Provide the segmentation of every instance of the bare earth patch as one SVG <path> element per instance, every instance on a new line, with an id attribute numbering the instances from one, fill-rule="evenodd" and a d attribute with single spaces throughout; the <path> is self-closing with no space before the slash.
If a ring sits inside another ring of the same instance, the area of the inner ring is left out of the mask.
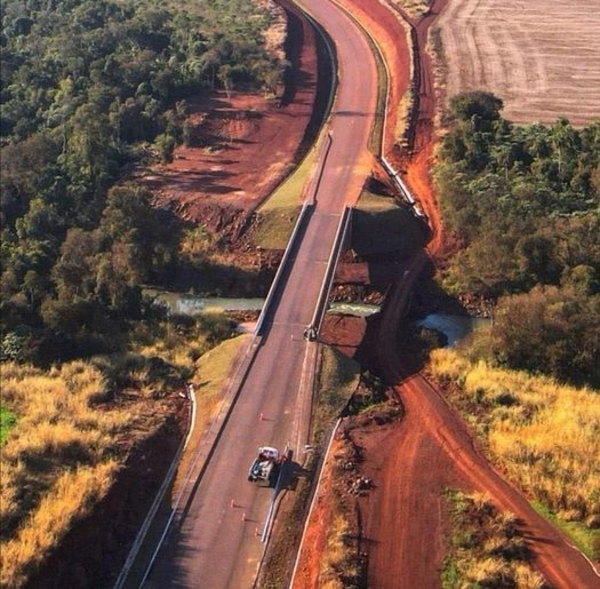
<path id="1" fill-rule="evenodd" d="M 563 116 L 576 126 L 585 126 L 600 117 L 600 45 L 597 40 L 600 29 L 600 11 L 597 4 L 584 0 L 574 0 L 567 2 L 549 2 L 545 0 L 496 0 L 492 3 L 478 0 L 451 0 L 438 22 L 447 63 L 447 97 L 462 91 L 477 90 L 489 90 L 502 99 L 505 105 L 503 116 L 516 123 L 528 123 L 536 121 L 548 124 Z"/>
<path id="2" fill-rule="evenodd" d="M 193 143 L 191 147 L 180 146 L 176 148 L 172 163 L 157 167 L 144 175 L 141 181 L 154 191 L 156 205 L 173 211 L 184 220 L 202 224 L 215 233 L 227 232 L 235 237 L 247 218 L 265 199 L 295 166 L 306 150 L 305 138 L 310 126 L 317 96 L 317 53 L 313 30 L 305 21 L 297 16 L 298 11 L 283 0 L 281 5 L 288 9 L 288 26 L 293 29 L 292 35 L 303 41 L 300 45 L 292 43 L 288 49 L 288 58 L 293 68 L 293 79 L 279 97 L 272 97 L 258 94 L 220 92 L 210 99 L 192 101 L 189 106 Z"/>

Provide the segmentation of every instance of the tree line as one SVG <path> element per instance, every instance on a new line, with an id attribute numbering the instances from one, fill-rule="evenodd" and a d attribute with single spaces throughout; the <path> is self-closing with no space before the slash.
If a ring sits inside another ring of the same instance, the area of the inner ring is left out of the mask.
<path id="1" fill-rule="evenodd" d="M 450 262 L 444 274 L 444 284 L 452 293 L 471 292 L 491 301 L 495 304 L 493 335 L 478 351 L 509 367 L 549 374 L 567 382 L 600 386 L 600 119 L 582 130 L 575 128 L 563 117 L 550 126 L 536 124 L 518 126 L 501 117 L 502 101 L 486 91 L 459 94 L 452 99 L 448 115 L 448 132 L 442 143 L 435 176 L 446 226 L 462 241 L 463 247 Z"/>
<path id="2" fill-rule="evenodd" d="M 266 6 L 249 0 L 199 0 L 175 4 L 101 0 L 2 0 L 1 67 L 0 81 L 1 127 L 0 219 L 2 228 L 1 259 L 1 314 L 2 358 L 32 359 L 79 356 L 114 343 L 128 321 L 149 312 L 141 296 L 141 284 L 164 284 L 176 271 L 181 225 L 150 206 L 151 195 L 140 187 L 122 182 L 133 165 L 161 158 L 168 160 L 176 144 L 190 140 L 186 129 L 187 99 L 209 95 L 217 89 L 274 91 L 287 66 L 281 53 L 268 44 L 265 33 L 276 17 Z"/>

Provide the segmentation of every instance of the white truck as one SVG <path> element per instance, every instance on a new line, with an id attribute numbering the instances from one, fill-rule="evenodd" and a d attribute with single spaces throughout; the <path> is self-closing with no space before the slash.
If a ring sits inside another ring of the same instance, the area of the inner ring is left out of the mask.
<path id="1" fill-rule="evenodd" d="M 259 446 L 257 456 L 250 467 L 248 474 L 248 481 L 253 482 L 261 480 L 267 481 L 270 485 L 274 482 L 274 478 L 277 473 L 280 463 L 280 456 L 279 452 L 276 448 L 269 446 Z"/>

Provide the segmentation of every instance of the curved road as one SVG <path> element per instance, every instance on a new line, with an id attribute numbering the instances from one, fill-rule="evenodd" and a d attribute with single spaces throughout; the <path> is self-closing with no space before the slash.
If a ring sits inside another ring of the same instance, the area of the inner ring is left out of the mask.
<path id="1" fill-rule="evenodd" d="M 304 0 L 301 4 L 326 30 L 336 44 L 339 84 L 330 122 L 331 141 L 316 193 L 306 195 L 315 205 L 294 255 L 280 295 L 274 301 L 274 312 L 266 324 L 262 340 L 244 384 L 225 424 L 215 449 L 184 513 L 178 513 L 177 524 L 160 552 L 145 586 L 149 588 L 186 587 L 214 589 L 252 587 L 264 549 L 260 536 L 272 497 L 272 490 L 246 481 L 247 471 L 259 445 L 268 444 L 282 448 L 289 442 L 296 455 L 306 442 L 310 408 L 310 388 L 304 380 L 314 359 L 315 345 L 307 343 L 303 337 L 304 328 L 310 322 L 316 305 L 341 214 L 346 203 L 356 203 L 372 160 L 366 146 L 376 113 L 377 69 L 367 41 L 348 16 L 331 2 L 320 0 Z"/>

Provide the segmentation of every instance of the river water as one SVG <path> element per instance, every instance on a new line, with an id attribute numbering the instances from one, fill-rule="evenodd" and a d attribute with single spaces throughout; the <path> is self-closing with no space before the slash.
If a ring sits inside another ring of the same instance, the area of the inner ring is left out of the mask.
<path id="1" fill-rule="evenodd" d="M 265 298 L 248 298 L 204 297 L 189 294 L 150 290 L 144 293 L 154 297 L 157 303 L 165 305 L 170 314 L 191 315 L 214 311 L 261 311 Z M 472 318 L 467 316 L 443 314 L 430 314 L 418 322 L 419 326 L 441 332 L 446 336 L 449 347 L 469 334 L 475 329 L 490 322 L 488 319 Z M 328 313 L 332 313 L 366 317 L 379 312 L 380 306 L 358 303 L 331 303 Z"/>

